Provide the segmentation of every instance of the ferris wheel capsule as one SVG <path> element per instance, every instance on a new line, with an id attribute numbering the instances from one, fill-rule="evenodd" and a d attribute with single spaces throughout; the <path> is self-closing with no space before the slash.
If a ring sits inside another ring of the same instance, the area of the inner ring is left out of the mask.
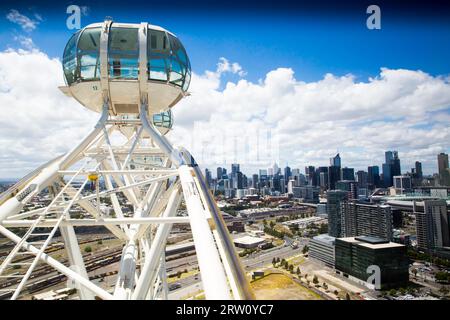
<path id="1" fill-rule="evenodd" d="M 111 115 L 130 114 L 139 114 L 139 108 L 142 103 L 146 104 L 150 115 L 167 111 L 185 96 L 191 79 L 191 69 L 189 59 L 182 44 L 174 34 L 161 27 L 144 23 L 138 24 L 118 23 L 108 20 L 103 23 L 97 23 L 89 25 L 74 34 L 68 42 L 65 48 L 63 58 L 63 68 L 66 85 L 60 88 L 65 94 L 74 98 L 87 108 L 100 113 L 104 104 L 107 100 Z"/>

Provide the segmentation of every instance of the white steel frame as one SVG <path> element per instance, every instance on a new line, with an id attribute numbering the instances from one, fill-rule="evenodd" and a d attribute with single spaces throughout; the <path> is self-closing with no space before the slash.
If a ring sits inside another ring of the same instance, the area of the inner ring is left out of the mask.
<path id="1" fill-rule="evenodd" d="M 105 79 L 108 33 L 111 22 L 106 20 L 102 30 L 100 55 L 102 75 L 101 79 L 104 102 L 102 114 L 94 129 L 75 147 L 65 155 L 54 159 L 25 177 L 0 197 L 0 233 L 17 245 L 2 262 L 0 269 L 0 278 L 18 277 L 21 281 L 17 287 L 1 289 L 0 293 L 10 291 L 12 300 L 18 298 L 38 263 L 46 263 L 76 283 L 80 299 L 167 299 L 168 294 L 165 263 L 165 246 L 173 223 L 189 223 L 191 228 L 204 291 L 207 299 L 253 299 L 252 292 L 223 220 L 201 172 L 192 157 L 185 149 L 175 149 L 148 119 L 146 83 L 140 75 L 141 102 L 139 119 L 129 120 L 119 119 L 112 110 L 109 101 L 108 78 Z M 89 281 L 74 226 L 103 226 L 124 243 L 116 284 L 112 293 Z M 67 267 L 45 253 L 57 230 L 60 231 L 71 267 Z M 48 187 L 52 202 L 46 207 L 23 212 L 26 204 Z M 14 265 L 14 258 L 19 254 L 28 254 L 34 260 L 27 265 L 23 274 L 11 274 L 6 271 Z M 92 171 L 104 179 L 106 190 L 88 192 L 84 188 Z M 140 67 L 146 68 L 146 24 L 142 23 L 140 30 Z M 117 196 L 121 192 L 134 209 L 132 216 L 125 216 Z M 110 199 L 115 216 L 107 216 L 99 207 L 104 198 Z M 82 218 L 70 217 L 70 209 L 74 206 L 81 208 L 86 215 Z M 177 216 L 177 211 L 183 199 L 188 213 L 187 217 Z M 109 137 L 118 133 L 125 137 L 125 143 L 115 142 Z M 134 134 L 126 137 L 120 129 L 124 126 L 132 127 Z M 143 157 L 157 157 L 158 162 L 139 164 Z M 45 241 L 32 241 L 35 236 L 44 237 Z M 16 230 L 26 230 L 24 235 L 19 236 Z M 49 229 L 43 234 L 40 229 Z"/>

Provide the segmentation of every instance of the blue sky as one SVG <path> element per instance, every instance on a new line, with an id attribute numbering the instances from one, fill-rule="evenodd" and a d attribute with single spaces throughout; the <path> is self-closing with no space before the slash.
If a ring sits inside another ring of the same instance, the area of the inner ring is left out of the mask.
<path id="1" fill-rule="evenodd" d="M 137 4 L 126 7 L 112 1 L 109 6 L 103 1 L 89 4 L 85 1 L 78 4 L 89 7 L 87 15 L 82 17 L 82 26 L 103 20 L 105 16 L 111 16 L 115 21 L 132 22 L 146 21 L 166 27 L 181 38 L 189 54 L 193 70 L 198 73 L 215 68 L 218 58 L 223 56 L 232 61 L 238 61 L 247 73 L 247 79 L 255 81 L 263 77 L 269 71 L 279 67 L 289 67 L 295 70 L 297 78 L 307 81 L 320 79 L 326 73 L 330 72 L 337 75 L 353 74 L 359 78 L 364 79 L 377 74 L 381 67 L 423 70 L 434 75 L 450 73 L 450 19 L 432 12 L 425 15 L 411 9 L 391 6 L 387 3 L 381 5 L 382 17 L 382 30 L 367 30 L 365 23 L 367 16 L 365 2 L 349 2 L 341 8 L 322 0 L 324 6 L 293 5 L 289 8 L 289 3 L 269 11 L 267 2 L 258 10 L 257 3 L 233 4 L 222 7 L 198 3 L 187 8 L 177 1 L 170 7 L 155 7 L 151 1 L 142 6 Z M 64 46 L 71 33 L 65 26 L 67 4 L 76 2 L 49 3 L 43 2 L 17 4 L 6 1 L 0 5 L 0 49 L 19 45 L 13 38 L 25 32 L 19 26 L 8 21 L 5 16 L 12 7 L 30 17 L 37 13 L 43 19 L 34 31 L 24 33 L 31 37 L 38 48 L 52 57 L 61 57 Z"/>
<path id="2" fill-rule="evenodd" d="M 19 177 L 38 165 L 63 152 L 85 135 L 96 115 L 86 113 L 76 102 L 64 100 L 57 88 L 62 82 L 61 66 L 50 58 L 61 58 L 66 43 L 74 31 L 66 28 L 66 8 L 71 3 L 87 8 L 81 19 L 81 26 L 103 21 L 106 16 L 111 16 L 114 21 L 138 23 L 144 21 L 164 27 L 177 35 L 186 47 L 194 74 L 190 90 L 194 94 L 174 107 L 175 125 L 171 133 L 175 142 L 180 141 L 196 154 L 202 154 L 189 139 L 198 124 L 206 128 L 203 132 L 214 132 L 219 118 L 223 124 L 215 142 L 211 142 L 211 134 L 196 133 L 196 137 L 206 145 L 219 147 L 220 161 L 211 163 L 211 157 L 196 159 L 200 163 L 211 168 L 220 165 L 229 166 L 231 159 L 224 160 L 224 154 L 232 154 L 221 142 L 219 136 L 246 134 L 250 136 L 259 130 L 270 130 L 279 141 L 279 164 L 302 168 L 306 165 L 323 166 L 338 149 L 346 166 L 363 169 L 370 165 L 382 165 L 385 150 L 399 150 L 403 171 L 410 170 L 416 160 L 422 161 L 425 172 L 431 174 L 437 171 L 436 154 L 449 151 L 450 129 L 450 7 L 442 0 L 416 1 L 334 1 L 328 0 L 287 2 L 283 0 L 250 2 L 245 0 L 216 3 L 209 1 L 146 1 L 144 5 L 134 1 L 96 1 L 24 1 L 3 1 L 0 5 L 0 105 L 17 110 L 0 119 L 0 141 L 5 152 L 0 155 L 0 177 Z M 374 3 L 381 7 L 381 30 L 370 30 L 366 28 L 367 6 Z M 14 10 L 29 19 L 32 27 L 27 28 L 6 18 Z M 31 40 L 37 52 L 20 55 L 9 52 L 25 46 Z M 273 163 L 246 165 L 243 160 L 240 167 L 249 174 Z M 24 91 L 35 97 L 30 107 Z M 40 81 L 48 81 L 45 90 L 36 85 Z M 53 132 L 58 132 L 62 137 L 52 141 Z M 24 130 L 23 123 L 29 123 L 33 130 Z M 30 115 L 29 108 L 41 110 Z M 245 73 L 234 72 L 232 66 Z M 16 93 L 9 90 L 16 87 Z"/>

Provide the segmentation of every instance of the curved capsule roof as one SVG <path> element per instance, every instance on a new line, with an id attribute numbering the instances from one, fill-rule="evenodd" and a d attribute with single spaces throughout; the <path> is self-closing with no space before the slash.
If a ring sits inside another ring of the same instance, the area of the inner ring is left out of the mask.
<path id="1" fill-rule="evenodd" d="M 135 113 L 139 98 L 148 94 L 148 103 L 153 112 L 161 112 L 177 103 L 188 89 L 191 77 L 191 69 L 189 59 L 182 44 L 174 34 L 158 26 L 147 24 L 135 24 L 106 22 L 92 24 L 75 33 L 68 42 L 65 48 L 63 58 L 63 68 L 67 87 L 64 91 L 75 98 L 88 108 L 99 111 L 104 100 L 105 91 L 113 105 L 114 113 Z M 145 82 L 149 85 L 145 89 L 141 82 Z M 123 97 L 129 94 L 129 99 Z M 143 26 L 146 28 L 142 34 Z M 102 75 L 102 70 L 107 76 Z"/>

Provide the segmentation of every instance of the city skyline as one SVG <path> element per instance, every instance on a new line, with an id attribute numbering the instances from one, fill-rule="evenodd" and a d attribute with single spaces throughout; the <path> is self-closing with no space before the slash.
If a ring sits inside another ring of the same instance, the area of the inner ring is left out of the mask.
<path id="1" fill-rule="evenodd" d="M 324 162 L 319 165 L 310 163 L 306 163 L 303 165 L 291 165 L 287 162 L 285 165 L 275 162 L 270 165 L 256 169 L 255 171 L 245 171 L 241 169 L 246 167 L 241 165 L 243 163 L 238 163 L 241 172 L 249 177 L 250 177 L 254 174 L 257 174 L 259 170 L 266 170 L 272 167 L 275 163 L 280 169 L 283 173 L 284 168 L 288 167 L 292 170 L 293 169 L 299 169 L 304 175 L 306 167 L 311 166 L 316 168 L 323 167 L 328 167 L 330 164 L 330 162 Z M 365 166 L 359 167 L 354 167 L 346 165 L 344 160 L 344 165 L 339 166 L 342 168 L 349 168 L 354 169 L 355 176 L 358 170 L 368 171 L 368 167 L 378 166 L 379 170 L 379 174 L 383 173 L 382 167 L 383 163 L 369 163 Z M 403 161 L 400 163 L 401 167 L 401 174 L 409 173 L 412 174 L 412 169 L 416 169 L 415 168 L 417 161 L 421 166 L 424 163 L 418 159 L 410 165 L 404 163 Z M 234 163 L 231 163 L 220 166 L 209 167 L 201 165 L 202 169 L 207 169 L 211 172 L 216 172 L 216 169 L 221 168 L 225 168 L 229 173 Z M 422 170 L 423 175 L 427 176 L 431 176 L 435 175 L 439 176 L 439 162 L 438 158 L 440 154 L 436 154 L 436 167 L 434 171 L 427 172 Z M 341 157 L 343 159 L 342 153 L 338 153 Z M 443 154 L 448 157 L 447 153 Z"/>

